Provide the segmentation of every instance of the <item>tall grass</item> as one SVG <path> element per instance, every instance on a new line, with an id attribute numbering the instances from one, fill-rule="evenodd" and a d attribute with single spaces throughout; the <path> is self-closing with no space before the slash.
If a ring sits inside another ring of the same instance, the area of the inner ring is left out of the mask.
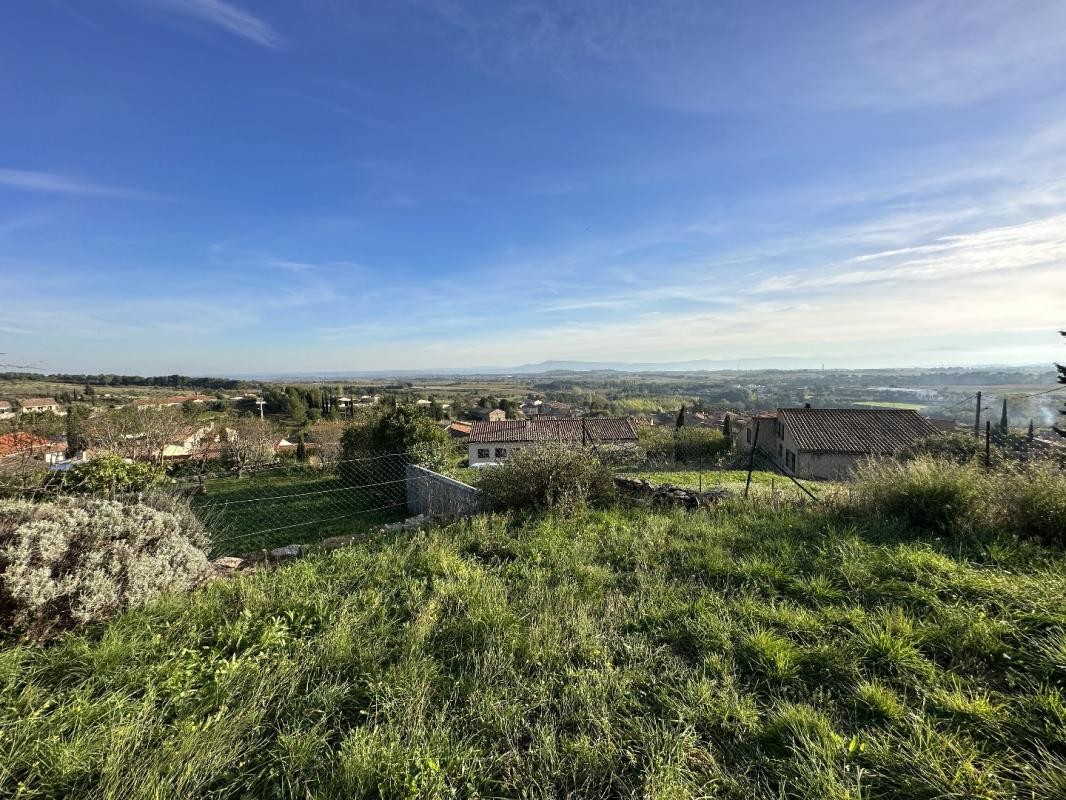
<path id="1" fill-rule="evenodd" d="M 739 503 L 693 514 L 611 510 L 526 518 L 482 517 L 401 539 L 380 535 L 350 549 L 210 585 L 189 596 L 173 596 L 47 647 L 11 641 L 0 653 L 0 795 L 26 797 L 278 797 L 415 797 L 1060 798 L 1066 725 L 1063 661 L 1066 644 L 1066 559 L 1061 552 L 1005 535 L 921 541 L 892 521 L 859 524 L 831 510 L 764 509 Z"/>
<path id="2" fill-rule="evenodd" d="M 863 466 L 851 491 L 852 504 L 858 509 L 901 521 L 917 532 L 928 534 L 962 534 L 995 529 L 1066 545 L 1066 472 L 1055 465 L 1043 462 L 1017 466 L 1002 466 L 988 471 L 973 461 L 965 462 L 928 456 L 919 456 L 907 461 L 886 460 L 867 463 Z"/>

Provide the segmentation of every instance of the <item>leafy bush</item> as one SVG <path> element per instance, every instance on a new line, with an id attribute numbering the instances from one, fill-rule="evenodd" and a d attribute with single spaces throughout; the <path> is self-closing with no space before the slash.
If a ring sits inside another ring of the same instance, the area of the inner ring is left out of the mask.
<path id="1" fill-rule="evenodd" d="M 43 504 L 0 502 L 0 564 L 3 568 L 1 593 L 14 620 L 38 634 L 66 625 L 100 620 L 128 607 L 142 604 L 170 589 L 188 589 L 200 579 L 209 564 L 205 552 L 209 540 L 205 530 L 185 503 L 174 497 L 160 496 L 133 503 L 82 497 L 67 497 Z"/>
<path id="2" fill-rule="evenodd" d="M 599 444 L 595 446 L 595 456 L 602 464 L 613 467 L 633 466 L 644 463 L 647 459 L 647 452 L 639 445 L 629 444 Z"/>
<path id="3" fill-rule="evenodd" d="M 615 489 L 611 470 L 590 452 L 554 444 L 545 444 L 517 450 L 509 460 L 498 466 L 483 469 L 476 482 L 486 507 L 499 510 L 546 510 L 550 509 L 571 510 L 587 506 L 603 506 L 615 498 Z"/>
<path id="4" fill-rule="evenodd" d="M 657 462 L 708 463 L 725 455 L 730 450 L 731 442 L 720 430 L 713 428 L 683 426 L 680 430 L 669 426 L 641 426 L 638 430 L 638 437 L 641 447 L 646 451 L 648 460 Z"/>
<path id="5" fill-rule="evenodd" d="M 103 495 L 113 498 L 119 494 L 144 491 L 160 484 L 165 478 L 163 468 L 141 461 L 128 462 L 117 454 L 106 454 L 76 466 L 69 474 L 67 482 L 74 490 Z"/>
<path id="6" fill-rule="evenodd" d="M 983 519 L 984 489 L 985 477 L 977 466 L 923 456 L 919 456 L 904 462 L 892 460 L 870 461 L 860 467 L 852 495 L 860 507 L 868 511 L 902 520 L 914 529 L 934 533 L 958 532 L 971 529 Z"/>
<path id="7" fill-rule="evenodd" d="M 718 428 L 714 428 L 685 426 L 675 432 L 675 456 L 678 461 L 689 463 L 696 463 L 702 461 L 710 461 L 723 455 L 729 451 L 731 443 Z"/>
<path id="8" fill-rule="evenodd" d="M 413 463 L 438 471 L 446 465 L 450 441 L 445 431 L 423 412 L 412 406 L 397 406 L 375 409 L 365 423 L 348 427 L 340 437 L 340 454 L 339 477 L 348 484 L 367 487 L 365 491 L 377 506 L 404 502 L 406 488 L 403 483 L 405 463 Z"/>

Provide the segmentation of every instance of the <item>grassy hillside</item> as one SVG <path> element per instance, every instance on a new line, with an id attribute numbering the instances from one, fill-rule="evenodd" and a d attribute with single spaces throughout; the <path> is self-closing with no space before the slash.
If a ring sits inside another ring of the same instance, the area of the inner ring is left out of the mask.
<path id="1" fill-rule="evenodd" d="M 24 797 L 533 797 L 1062 798 L 1066 792 L 1066 563 L 1062 552 L 1010 539 L 916 541 L 891 525 L 825 516 L 814 510 L 759 510 L 740 505 L 708 515 L 613 511 L 519 523 L 487 517 L 406 538 L 383 538 L 266 573 L 217 582 L 190 596 L 173 598 L 47 647 L 12 643 L 0 652 L 0 795 Z"/>

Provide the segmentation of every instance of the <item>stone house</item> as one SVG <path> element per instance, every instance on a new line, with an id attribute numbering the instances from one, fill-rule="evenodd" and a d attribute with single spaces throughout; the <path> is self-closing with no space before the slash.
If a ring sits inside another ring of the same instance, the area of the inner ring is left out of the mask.
<path id="1" fill-rule="evenodd" d="M 938 434 L 937 428 L 915 411 L 897 409 L 805 408 L 779 408 L 775 414 L 757 416 L 759 430 L 756 445 L 761 453 L 789 473 L 801 478 L 822 479 L 845 479 L 851 476 L 862 461 L 868 458 L 889 456 L 919 439 Z M 755 424 L 749 423 L 737 434 L 738 448 L 751 450 Z"/>
<path id="2" fill-rule="evenodd" d="M 614 418 L 604 417 L 580 419 L 556 419 L 544 417 L 538 417 L 530 420 L 477 421 L 473 423 L 468 440 L 469 462 L 470 466 L 501 463 L 517 450 L 534 444 L 554 442 L 574 447 L 593 446 L 599 444 L 636 447 L 638 439 L 630 418 Z"/>
<path id="3" fill-rule="evenodd" d="M 506 412 L 497 408 L 488 408 L 477 406 L 469 410 L 468 415 L 476 420 L 494 422 L 506 420 Z"/>

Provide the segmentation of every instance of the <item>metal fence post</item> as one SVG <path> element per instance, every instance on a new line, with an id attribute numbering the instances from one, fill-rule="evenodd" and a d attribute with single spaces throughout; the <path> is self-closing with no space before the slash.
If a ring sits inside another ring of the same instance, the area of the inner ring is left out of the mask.
<path id="1" fill-rule="evenodd" d="M 744 493 L 744 498 L 748 497 L 754 464 L 756 447 L 758 447 L 758 439 L 761 420 L 757 418 L 756 423 L 755 432 L 751 446 L 751 451 Z"/>

